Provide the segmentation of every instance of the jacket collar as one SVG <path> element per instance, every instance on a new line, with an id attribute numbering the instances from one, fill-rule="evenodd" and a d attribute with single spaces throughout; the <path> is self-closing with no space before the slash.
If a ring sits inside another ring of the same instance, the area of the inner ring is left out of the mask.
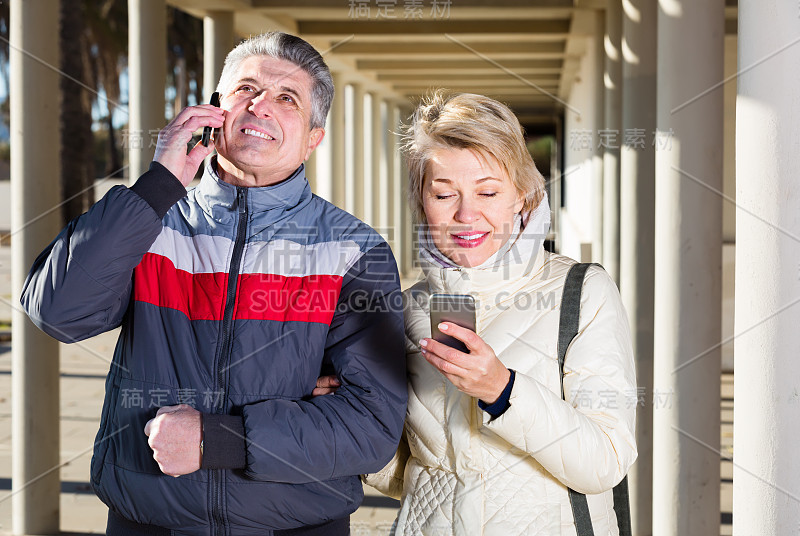
<path id="1" fill-rule="evenodd" d="M 286 179 L 278 183 L 268 186 L 247 188 L 247 209 L 253 218 L 265 218 L 276 222 L 284 213 L 292 211 L 309 201 L 312 195 L 310 187 L 306 179 L 304 165 L 302 165 Z M 213 219 L 221 222 L 227 220 L 237 207 L 237 187 L 223 181 L 216 170 L 216 158 L 214 156 L 205 168 L 203 176 L 197 189 L 196 196 L 198 202 L 205 212 L 209 214 Z"/>

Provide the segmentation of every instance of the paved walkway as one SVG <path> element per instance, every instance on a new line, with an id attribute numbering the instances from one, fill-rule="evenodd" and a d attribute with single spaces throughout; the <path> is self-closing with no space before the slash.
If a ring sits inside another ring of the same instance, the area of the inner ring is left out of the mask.
<path id="1" fill-rule="evenodd" d="M 82 534 L 105 532 L 106 509 L 89 488 L 89 466 L 92 445 L 98 427 L 104 390 L 104 382 L 117 334 L 116 330 L 81 343 L 61 346 L 61 460 L 66 463 L 61 470 L 62 489 L 61 500 L 61 531 Z M 0 534 L 8 534 L 11 529 L 11 407 L 11 357 L 6 325 L 11 316 L 8 307 L 0 301 Z M 352 517 L 352 536 L 376 536 L 387 533 L 396 513 L 396 508 L 391 501 L 373 490 L 367 488 L 365 503 Z M 724 455 L 732 456 L 733 378 L 730 373 L 722 376 L 722 451 Z M 721 535 L 732 535 L 731 521 L 732 503 L 732 462 L 722 461 L 722 475 L 721 490 L 723 521 Z M 0 298 L 17 303 L 10 295 L 9 248 L 0 247 Z"/>

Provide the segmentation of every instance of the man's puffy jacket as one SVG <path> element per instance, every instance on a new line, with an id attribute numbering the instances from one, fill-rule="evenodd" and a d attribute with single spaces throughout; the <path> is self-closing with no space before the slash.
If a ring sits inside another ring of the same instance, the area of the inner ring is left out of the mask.
<path id="1" fill-rule="evenodd" d="M 157 163 L 130 188 L 116 187 L 82 216 L 71 222 L 36 260 L 23 291 L 22 302 L 33 321 L 46 332 L 65 343 L 81 340 L 122 325 L 106 385 L 106 396 L 92 461 L 91 482 L 97 494 L 113 511 L 133 521 L 173 529 L 177 534 L 252 534 L 316 524 L 346 516 L 358 507 L 364 495 L 357 475 L 378 470 L 392 457 L 400 438 L 407 399 L 400 288 L 395 262 L 387 243 L 368 226 L 311 193 L 302 165 L 288 180 L 265 188 L 240 188 L 220 181 L 210 164 L 199 186 L 188 193 L 166 169 Z M 159 407 L 187 403 L 204 413 L 204 469 L 176 478 L 162 474 L 142 429 Z M 321 372 L 336 373 L 343 384 L 333 396 L 309 397 Z"/>

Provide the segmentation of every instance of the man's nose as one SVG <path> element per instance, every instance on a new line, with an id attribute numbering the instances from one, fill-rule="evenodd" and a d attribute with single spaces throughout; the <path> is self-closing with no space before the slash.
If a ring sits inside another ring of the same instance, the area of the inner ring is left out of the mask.
<path id="1" fill-rule="evenodd" d="M 272 101 L 267 92 L 262 92 L 259 94 L 254 96 L 248 109 L 253 114 L 260 118 L 269 117 L 272 115 Z"/>

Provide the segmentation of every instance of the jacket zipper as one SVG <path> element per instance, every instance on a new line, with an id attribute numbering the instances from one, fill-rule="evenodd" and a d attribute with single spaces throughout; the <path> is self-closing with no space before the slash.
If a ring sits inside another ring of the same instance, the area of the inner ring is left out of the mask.
<path id="1" fill-rule="evenodd" d="M 221 404 L 214 407 L 214 413 L 226 414 L 227 409 L 227 381 L 228 377 L 227 367 L 232 351 L 233 318 L 235 307 L 238 278 L 245 243 L 248 218 L 247 202 L 247 188 L 237 187 L 238 228 L 231 259 L 229 271 L 226 304 L 222 324 L 222 342 L 218 356 L 215 374 L 216 380 L 217 393 L 221 393 Z M 212 495 L 212 518 L 214 525 L 214 535 L 219 536 L 225 536 L 226 532 L 223 500 L 223 470 L 215 469 L 211 473 Z"/>

